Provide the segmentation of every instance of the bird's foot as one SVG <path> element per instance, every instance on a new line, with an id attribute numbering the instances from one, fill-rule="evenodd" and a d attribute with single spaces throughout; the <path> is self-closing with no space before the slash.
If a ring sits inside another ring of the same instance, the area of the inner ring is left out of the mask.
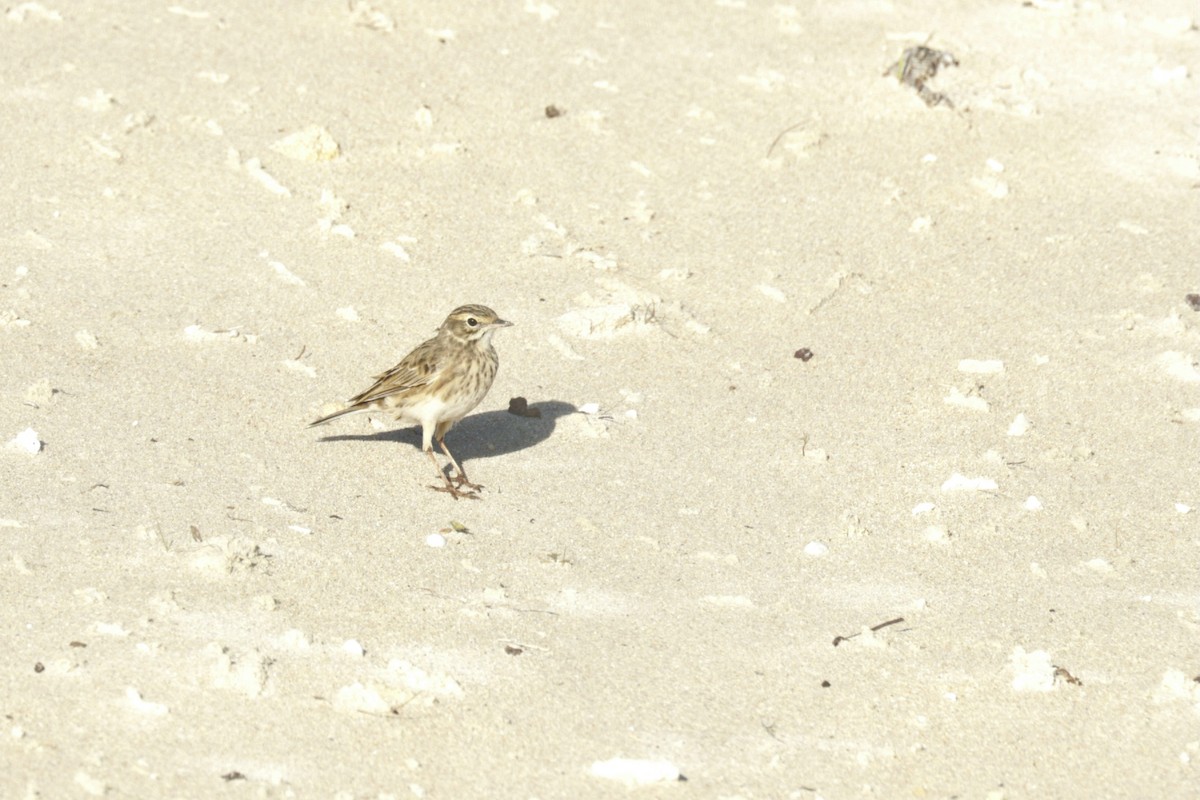
<path id="1" fill-rule="evenodd" d="M 447 480 L 446 484 L 442 486 L 436 485 L 430 485 L 430 488 L 436 491 L 450 494 L 456 500 L 460 498 L 464 498 L 480 500 L 481 498 L 476 491 L 472 490 L 465 491 L 458 487 L 452 484 Z"/>
<path id="2" fill-rule="evenodd" d="M 459 475 L 454 480 L 454 485 L 461 489 L 465 485 L 470 491 L 477 492 L 485 487 L 482 485 L 473 483 L 469 481 L 464 473 L 460 471 Z"/>

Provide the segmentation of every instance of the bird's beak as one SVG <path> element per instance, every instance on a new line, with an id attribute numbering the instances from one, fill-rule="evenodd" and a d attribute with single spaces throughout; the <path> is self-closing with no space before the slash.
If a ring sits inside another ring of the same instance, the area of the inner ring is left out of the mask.
<path id="1" fill-rule="evenodd" d="M 514 324 L 512 322 L 500 319 L 498 319 L 491 325 L 496 328 L 505 327 L 510 327 Z"/>

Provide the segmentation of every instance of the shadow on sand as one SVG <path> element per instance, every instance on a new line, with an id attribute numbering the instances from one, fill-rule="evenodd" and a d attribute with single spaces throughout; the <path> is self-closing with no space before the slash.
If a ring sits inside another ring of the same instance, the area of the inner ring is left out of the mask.
<path id="1" fill-rule="evenodd" d="M 529 404 L 529 408 L 540 410 L 541 418 L 519 416 L 504 410 L 493 411 L 470 415 L 455 425 L 446 438 L 447 445 L 458 461 L 462 463 L 478 459 L 502 455 L 535 446 L 552 435 L 558 418 L 577 411 L 576 407 L 564 402 L 554 400 Z M 421 426 L 409 427 L 366 434 L 341 434 L 322 436 L 319 442 L 338 442 L 351 441 L 408 443 L 419 450 L 421 446 Z M 440 455 L 440 450 L 435 441 L 433 450 Z"/>

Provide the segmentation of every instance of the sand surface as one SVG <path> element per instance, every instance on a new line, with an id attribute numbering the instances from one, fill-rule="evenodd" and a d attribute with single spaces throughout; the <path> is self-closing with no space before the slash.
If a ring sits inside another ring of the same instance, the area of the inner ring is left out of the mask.
<path id="1" fill-rule="evenodd" d="M 1200 291 L 1200 35 L 1184 2 L 882 2 L 476 3 L 13 0 L 0 17 L 0 390 L 0 797 L 520 798 L 999 798 L 1195 797 L 1200 785 L 1200 318 L 1186 296 Z M 426 338 L 455 305 L 483 302 L 516 324 L 495 336 L 502 369 L 489 397 L 447 439 L 483 492 L 479 502 L 435 494 L 417 430 L 362 416 L 304 429 Z M 958 59 L 926 85 L 951 102 L 932 107 L 886 72 L 907 48 L 926 43 Z M 540 419 L 507 413 L 511 397 L 526 397 Z"/>

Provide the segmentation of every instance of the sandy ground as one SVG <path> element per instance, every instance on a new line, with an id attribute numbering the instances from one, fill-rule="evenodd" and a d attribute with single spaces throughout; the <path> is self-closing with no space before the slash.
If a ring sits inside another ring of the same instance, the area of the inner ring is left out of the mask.
<path id="1" fill-rule="evenodd" d="M 1194 4 L 1174 2 L 937 2 L 441 3 L 14 1 L 0 19 L 0 118 L 4 139 L 0 282 L 0 795 L 7 797 L 427 797 L 968 798 L 1197 797 L 1200 782 L 1200 316 L 1185 297 L 1200 290 L 1200 41 Z M 361 416 L 309 431 L 306 422 L 358 391 L 466 302 L 485 303 L 516 324 L 495 337 L 502 368 L 490 396 L 447 440 L 485 491 L 477 503 L 435 493 L 417 432 Z M 954 104 L 929 107 L 885 70 L 924 41 L 959 60 L 927 84 Z M 528 419 L 505 410 L 520 395 L 542 414 Z"/>

